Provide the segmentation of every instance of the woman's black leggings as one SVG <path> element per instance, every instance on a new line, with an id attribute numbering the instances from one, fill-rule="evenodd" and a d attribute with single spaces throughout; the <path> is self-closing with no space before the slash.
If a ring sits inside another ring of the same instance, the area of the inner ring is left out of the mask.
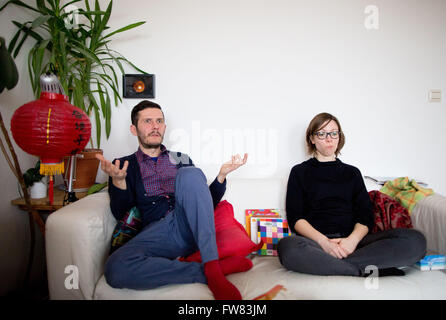
<path id="1" fill-rule="evenodd" d="M 294 235 L 281 239 L 278 245 L 278 253 L 281 264 L 287 269 L 298 272 L 319 275 L 340 275 L 361 276 L 367 273 L 369 269 L 374 267 L 380 269 L 395 267 L 399 267 L 411 265 L 423 258 L 426 253 L 426 241 L 424 235 L 419 231 L 412 229 L 392 229 L 377 233 L 366 235 L 359 243 L 355 251 L 345 259 L 339 259 L 334 257 L 327 253 L 313 240 L 300 236 Z"/>

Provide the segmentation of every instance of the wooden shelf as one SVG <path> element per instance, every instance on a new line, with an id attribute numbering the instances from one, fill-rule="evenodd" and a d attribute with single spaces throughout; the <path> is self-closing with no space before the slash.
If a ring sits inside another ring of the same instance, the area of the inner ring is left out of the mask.
<path id="1" fill-rule="evenodd" d="M 55 187 L 54 190 L 54 200 L 52 206 L 49 202 L 48 197 L 40 199 L 31 199 L 32 208 L 38 211 L 53 212 L 63 207 L 63 203 L 65 195 L 65 191 Z M 11 204 L 18 206 L 22 210 L 28 211 L 25 200 L 22 196 L 22 198 L 18 198 L 11 201 Z M 85 192 L 76 193 L 76 198 L 80 199 L 86 196 L 88 194 Z"/>

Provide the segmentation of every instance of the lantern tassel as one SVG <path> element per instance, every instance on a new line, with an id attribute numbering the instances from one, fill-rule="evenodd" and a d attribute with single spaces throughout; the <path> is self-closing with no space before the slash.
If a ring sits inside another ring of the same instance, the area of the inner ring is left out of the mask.
<path id="1" fill-rule="evenodd" d="M 49 163 L 51 164 L 45 163 L 41 163 L 40 168 L 40 174 L 43 175 L 51 175 L 49 176 L 63 174 L 64 172 L 64 163 L 62 162 L 59 163 Z"/>
<path id="2" fill-rule="evenodd" d="M 50 175 L 49 188 L 48 192 L 49 194 L 49 201 L 50 205 L 53 205 L 54 196 L 53 189 L 53 177 L 54 176 Z"/>

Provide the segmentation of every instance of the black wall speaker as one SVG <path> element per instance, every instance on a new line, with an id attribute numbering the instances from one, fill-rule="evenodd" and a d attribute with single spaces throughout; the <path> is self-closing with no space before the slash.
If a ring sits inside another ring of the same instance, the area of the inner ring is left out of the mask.
<path id="1" fill-rule="evenodd" d="M 155 75 L 151 74 L 125 74 L 123 77 L 123 92 L 124 90 L 123 97 L 126 98 L 155 98 Z"/>

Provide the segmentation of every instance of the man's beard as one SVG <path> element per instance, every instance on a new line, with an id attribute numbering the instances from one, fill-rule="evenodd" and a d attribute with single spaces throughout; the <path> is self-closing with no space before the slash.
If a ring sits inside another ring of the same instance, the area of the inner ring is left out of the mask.
<path id="1" fill-rule="evenodd" d="M 148 143 L 144 142 L 142 138 L 138 134 L 138 139 L 141 145 L 146 149 L 158 149 L 161 145 L 163 141 L 163 136 L 160 134 L 161 139 L 159 143 Z"/>

